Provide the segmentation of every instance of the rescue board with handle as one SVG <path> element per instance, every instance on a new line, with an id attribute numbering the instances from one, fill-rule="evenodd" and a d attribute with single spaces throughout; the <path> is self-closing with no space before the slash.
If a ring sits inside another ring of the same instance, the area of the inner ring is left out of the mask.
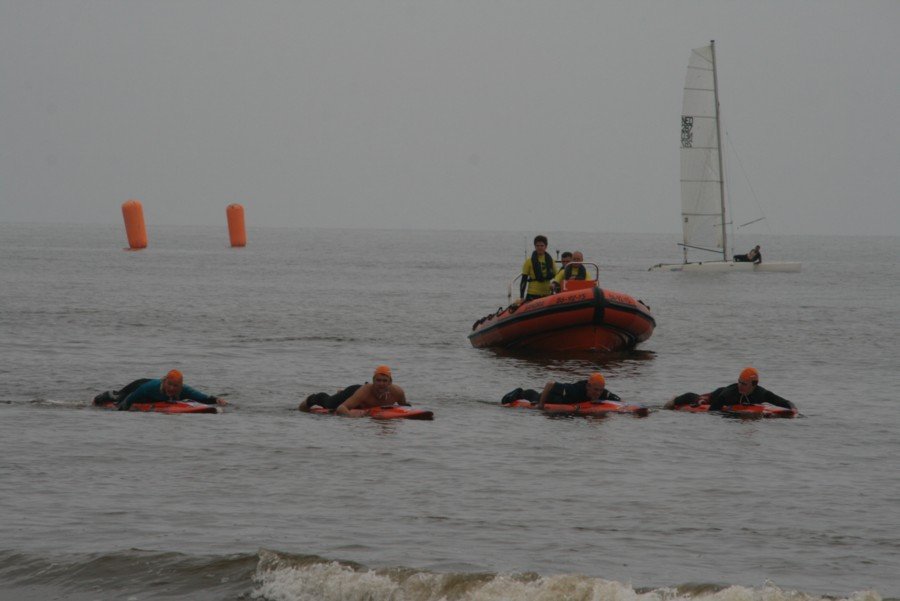
<path id="1" fill-rule="evenodd" d="M 646 406 L 616 401 L 607 401 L 558 404 L 544 404 L 543 411 L 550 414 L 585 416 L 601 416 L 609 414 L 629 414 L 640 417 L 649 416 L 650 410 Z M 504 407 L 537 409 L 537 405 L 525 399 L 519 399 L 503 405 Z"/>
<path id="2" fill-rule="evenodd" d="M 739 404 L 723 406 L 720 411 L 723 414 L 736 417 L 755 418 L 793 418 L 798 416 L 798 410 L 794 408 L 786 408 L 764 403 L 759 404 Z M 695 413 L 709 413 L 709 393 L 701 395 L 695 395 L 697 400 L 693 402 L 675 406 L 671 408 L 677 411 Z"/>
<path id="3" fill-rule="evenodd" d="M 186 401 L 170 401 L 158 402 L 132 403 L 130 410 L 134 411 L 163 413 L 170 414 L 213 413 L 218 413 L 217 407 L 195 401 Z M 113 410 L 117 409 L 115 401 L 107 401 L 94 404 L 96 406 L 104 409 Z"/>
<path id="4" fill-rule="evenodd" d="M 378 420 L 400 419 L 421 420 L 434 420 L 434 414 L 431 410 L 418 409 L 407 406 L 395 405 L 390 406 L 376 407 L 365 409 L 367 416 Z M 325 415 L 334 413 L 321 406 L 315 406 L 310 409 L 310 413 L 321 414 Z"/>

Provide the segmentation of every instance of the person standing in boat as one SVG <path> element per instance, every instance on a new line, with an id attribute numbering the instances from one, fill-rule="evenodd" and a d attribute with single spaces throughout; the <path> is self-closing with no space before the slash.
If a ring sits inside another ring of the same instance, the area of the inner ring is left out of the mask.
<path id="1" fill-rule="evenodd" d="M 587 280 L 587 272 L 585 268 L 582 264 L 584 260 L 583 254 L 580 250 L 573 253 L 568 253 L 571 257 L 569 261 L 564 260 L 566 253 L 563 254 L 563 264 L 561 268 L 557 273 L 551 285 L 551 289 L 554 294 L 562 291 L 562 282 L 565 280 Z"/>
<path id="2" fill-rule="evenodd" d="M 755 264 L 761 263 L 761 254 L 760 247 L 761 246 L 757 245 L 747 253 L 742 255 L 734 255 L 734 262 L 752 262 Z"/>
<path id="3" fill-rule="evenodd" d="M 183 375 L 178 369 L 172 369 L 162 379 L 140 379 L 130 383 L 118 391 L 103 393 L 94 398 L 94 404 L 101 404 L 105 402 L 114 401 L 118 410 L 129 410 L 134 403 L 144 403 L 167 402 L 182 400 L 191 400 L 210 405 L 216 404 L 221 405 L 228 404 L 224 399 L 208 395 L 183 383 Z"/>
<path id="4" fill-rule="evenodd" d="M 539 235 L 534 238 L 534 251 L 529 259 L 524 262 L 522 269 L 522 274 L 520 286 L 520 297 L 527 301 L 551 295 L 551 283 L 556 273 L 556 267 L 553 259 L 546 251 L 548 244 L 547 236 Z"/>
<path id="5" fill-rule="evenodd" d="M 403 389 L 392 383 L 392 373 L 389 367 L 385 365 L 380 365 L 375 369 L 371 383 L 360 385 L 353 385 L 345 388 L 333 396 L 326 393 L 317 393 L 309 396 L 299 405 L 298 410 L 308 413 L 314 406 L 322 407 L 335 414 L 350 417 L 357 417 L 365 415 L 365 410 L 370 408 L 397 405 L 409 406 Z"/>
<path id="6" fill-rule="evenodd" d="M 587 379 L 568 384 L 559 383 L 549 380 L 540 394 L 534 389 L 525 389 L 518 388 L 505 395 L 501 400 L 501 404 L 508 404 L 518 400 L 527 400 L 541 408 L 546 404 L 573 404 L 585 402 L 621 401 L 620 397 L 606 389 L 604 376 L 598 372 L 593 374 Z"/>
<path id="7" fill-rule="evenodd" d="M 737 382 L 717 389 L 709 394 L 709 411 L 720 411 L 724 407 L 736 405 L 755 405 L 765 403 L 796 411 L 797 409 L 794 403 L 777 395 L 759 385 L 759 373 L 754 367 L 747 367 L 740 372 Z M 668 402 L 666 408 L 675 408 L 682 405 L 691 404 L 698 404 L 701 400 L 701 396 L 694 393 L 686 393 L 675 398 Z"/>

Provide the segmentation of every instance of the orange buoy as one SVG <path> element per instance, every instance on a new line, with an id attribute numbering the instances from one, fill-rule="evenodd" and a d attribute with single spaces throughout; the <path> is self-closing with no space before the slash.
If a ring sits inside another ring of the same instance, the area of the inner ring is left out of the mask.
<path id="1" fill-rule="evenodd" d="M 147 247 L 147 237 L 141 201 L 131 199 L 122 204 L 122 211 L 129 245 L 130 249 L 135 250 L 142 249 Z"/>
<path id="2" fill-rule="evenodd" d="M 226 208 L 227 219 L 230 241 L 232 247 L 242 247 L 246 246 L 246 237 L 244 211 L 243 205 L 238 204 L 231 204 Z"/>

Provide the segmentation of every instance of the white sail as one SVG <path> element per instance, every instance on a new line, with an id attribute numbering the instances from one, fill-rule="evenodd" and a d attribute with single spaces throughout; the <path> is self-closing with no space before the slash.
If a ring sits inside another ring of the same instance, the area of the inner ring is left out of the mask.
<path id="1" fill-rule="evenodd" d="M 801 262 L 735 262 L 728 256 L 725 207 L 725 177 L 721 145 L 721 131 L 714 41 L 708 45 L 692 50 L 685 80 L 681 125 L 681 197 L 684 258 L 681 264 L 660 263 L 649 268 L 653 271 L 683 271 L 726 272 L 769 271 L 794 272 L 801 271 Z M 693 263 L 688 260 L 689 251 L 698 256 Z"/>
<path id="2" fill-rule="evenodd" d="M 718 115 L 717 87 L 713 44 L 691 50 L 685 82 L 681 123 L 681 190 L 683 241 L 686 249 L 699 248 L 719 252 L 725 259 L 724 196 Z M 707 252 L 705 258 L 712 258 Z"/>

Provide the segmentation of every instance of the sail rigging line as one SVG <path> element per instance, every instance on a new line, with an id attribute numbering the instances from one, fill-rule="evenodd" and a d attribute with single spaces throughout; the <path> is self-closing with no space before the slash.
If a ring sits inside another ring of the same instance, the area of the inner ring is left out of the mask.
<path id="1" fill-rule="evenodd" d="M 718 148 L 718 161 L 719 177 L 724 184 L 725 180 L 725 174 L 723 160 L 721 126 L 721 110 L 719 100 L 717 67 L 716 63 L 715 48 L 715 41 L 711 39 L 710 43 L 711 65 L 713 80 L 713 97 L 716 131 L 716 141 Z M 722 250 L 723 262 L 728 260 L 726 225 L 724 218 L 726 211 L 725 186 L 721 184 L 720 189 L 721 211 L 723 218 L 721 234 L 722 238 Z"/>
<path id="2" fill-rule="evenodd" d="M 748 222 L 738 225 L 739 229 L 760 221 L 764 221 L 766 218 L 763 216 Z"/>
<path id="3" fill-rule="evenodd" d="M 738 153 L 730 133 L 726 130 L 725 134 L 728 145 L 732 154 L 736 160 L 741 173 L 755 203 L 761 217 L 745 223 L 738 226 L 738 229 L 750 225 L 759 221 L 764 221 L 769 234 L 773 233 L 773 229 L 763 210 L 757 194 L 749 178 L 749 176 Z"/>
<path id="4" fill-rule="evenodd" d="M 719 254 L 723 251 L 721 249 L 717 248 L 712 249 L 698 246 L 681 243 L 677 243 L 677 245 L 682 247 L 686 249 L 688 248 L 692 249 L 705 251 Z"/>

